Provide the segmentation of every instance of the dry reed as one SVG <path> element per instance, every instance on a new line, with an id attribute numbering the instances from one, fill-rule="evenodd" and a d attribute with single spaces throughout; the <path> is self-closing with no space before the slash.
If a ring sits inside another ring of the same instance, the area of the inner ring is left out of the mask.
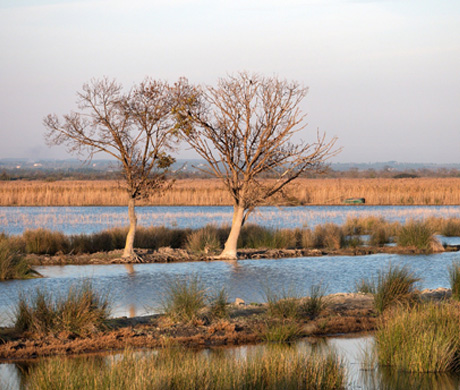
<path id="1" fill-rule="evenodd" d="M 366 204 L 375 205 L 460 205 L 460 178 L 431 178 L 397 179 L 378 178 L 374 179 L 308 179 L 302 178 L 288 185 L 283 195 L 279 195 L 270 200 L 269 204 L 294 204 L 298 205 L 341 204 L 345 198 L 356 197 L 365 197 Z M 0 182 L 0 206 L 87 206 L 91 205 L 114 206 L 127 204 L 127 195 L 120 183 L 112 180 L 100 181 L 64 181 L 55 182 L 37 181 L 8 181 Z M 144 205 L 231 205 L 231 199 L 229 194 L 217 179 L 183 179 L 175 182 L 172 188 L 163 193 L 154 193 L 138 204 Z"/>

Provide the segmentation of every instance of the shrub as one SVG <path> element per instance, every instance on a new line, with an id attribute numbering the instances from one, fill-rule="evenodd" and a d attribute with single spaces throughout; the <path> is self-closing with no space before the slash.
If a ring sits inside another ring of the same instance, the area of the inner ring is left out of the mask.
<path id="1" fill-rule="evenodd" d="M 39 274 L 31 268 L 28 261 L 19 252 L 6 236 L 0 234 L 0 280 L 17 279 L 23 279 L 35 276 Z"/>
<path id="2" fill-rule="evenodd" d="M 46 229 L 40 228 L 33 230 L 27 230 L 23 233 L 23 237 L 25 244 L 25 249 L 27 253 L 42 254 L 46 254 L 53 255 L 59 252 L 67 253 L 69 246 L 69 238 L 60 232 L 53 232 Z"/>
<path id="3" fill-rule="evenodd" d="M 400 308 L 382 321 L 375 335 L 375 340 L 377 351 L 378 361 L 381 366 L 389 366 L 397 370 L 413 372 L 435 372 L 460 371 L 459 355 L 460 351 L 460 339 L 458 333 L 459 326 L 458 307 L 446 304 L 431 304 L 417 306 L 411 309 L 407 308 Z"/>
<path id="4" fill-rule="evenodd" d="M 198 318 L 198 314 L 206 305 L 206 291 L 200 277 L 193 275 L 185 279 L 180 279 L 178 278 L 170 280 L 165 292 L 162 303 L 163 311 L 172 319 L 176 321 L 185 322 L 192 321 Z"/>
<path id="5" fill-rule="evenodd" d="M 219 235 L 218 228 L 212 225 L 207 225 L 206 227 L 191 232 L 187 237 L 185 246 L 188 251 L 196 253 L 203 253 L 205 254 L 217 252 L 221 249 L 221 244 Z"/>
<path id="6" fill-rule="evenodd" d="M 55 335 L 61 332 L 67 332 L 78 335 L 85 335 L 103 328 L 110 314 L 110 306 L 107 297 L 102 297 L 95 291 L 90 282 L 85 282 L 80 285 L 71 287 L 66 295 L 56 296 L 49 291 L 42 289 L 37 289 L 36 293 L 31 297 L 21 294 L 18 301 L 15 312 L 15 329 L 21 332 L 28 332 L 40 336 L 51 334 Z"/>

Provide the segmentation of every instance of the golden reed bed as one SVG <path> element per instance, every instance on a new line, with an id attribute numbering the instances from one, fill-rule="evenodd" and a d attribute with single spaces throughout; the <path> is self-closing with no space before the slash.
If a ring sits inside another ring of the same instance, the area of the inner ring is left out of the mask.
<path id="1" fill-rule="evenodd" d="M 438 178 L 392 179 L 377 178 L 379 179 L 300 179 L 290 185 L 285 191 L 285 196 L 272 199 L 269 204 L 286 204 L 335 205 L 342 204 L 345 198 L 356 197 L 364 197 L 369 205 L 460 205 L 460 178 Z M 58 181 L 54 182 L 34 181 L 0 181 L 0 206 L 66 206 L 101 205 L 105 206 L 126 205 L 127 197 L 123 189 L 117 181 Z M 231 205 L 229 196 L 219 181 L 212 179 L 183 179 L 176 182 L 171 189 L 162 194 L 154 194 L 137 204 L 143 205 Z"/>

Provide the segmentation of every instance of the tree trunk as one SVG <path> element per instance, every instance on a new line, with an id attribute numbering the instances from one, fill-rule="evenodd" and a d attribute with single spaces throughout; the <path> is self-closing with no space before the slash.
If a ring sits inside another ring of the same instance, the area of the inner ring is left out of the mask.
<path id="1" fill-rule="evenodd" d="M 232 222 L 232 226 L 227 240 L 225 244 L 223 252 L 219 256 L 219 258 L 233 260 L 237 260 L 237 244 L 244 218 L 244 208 L 239 206 L 234 206 L 234 212 Z"/>
<path id="2" fill-rule="evenodd" d="M 126 258 L 134 256 L 134 241 L 137 224 L 137 219 L 135 211 L 135 201 L 134 197 L 129 199 L 128 208 L 129 219 L 130 225 L 129 230 L 127 235 L 126 242 L 124 250 L 123 257 Z"/>

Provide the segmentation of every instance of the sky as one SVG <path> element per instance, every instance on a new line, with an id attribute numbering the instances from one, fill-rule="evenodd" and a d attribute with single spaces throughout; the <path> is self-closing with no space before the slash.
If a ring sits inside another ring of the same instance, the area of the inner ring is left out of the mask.
<path id="1" fill-rule="evenodd" d="M 59 159 L 73 157 L 60 147 L 49 148 L 44 141 L 43 117 L 51 113 L 62 115 L 76 109 L 76 92 L 89 80 L 106 76 L 122 83 L 127 89 L 147 76 L 173 82 L 184 75 L 193 83 L 215 84 L 218 78 L 241 70 L 298 81 L 310 89 L 301 106 L 308 125 L 299 137 L 311 143 L 318 129 L 329 137 L 338 136 L 337 145 L 344 149 L 332 162 L 378 162 L 382 161 L 460 163 L 460 1 L 456 0 L 107 0 L 0 0 L 0 158 Z M 195 157 L 194 153 L 183 148 L 179 158 Z"/>

